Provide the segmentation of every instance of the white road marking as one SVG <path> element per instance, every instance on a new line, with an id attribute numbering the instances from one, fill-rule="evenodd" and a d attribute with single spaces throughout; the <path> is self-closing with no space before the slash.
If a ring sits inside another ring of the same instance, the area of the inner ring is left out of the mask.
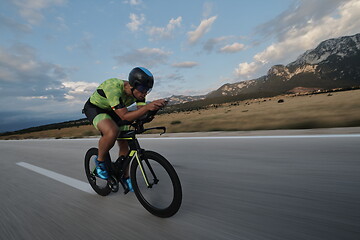
<path id="1" fill-rule="evenodd" d="M 17 165 L 25 168 L 45 176 L 70 186 L 72 187 L 88 193 L 95 194 L 95 192 L 94 192 L 89 184 L 81 181 L 61 174 L 42 168 L 35 166 L 25 162 L 18 162 Z"/>

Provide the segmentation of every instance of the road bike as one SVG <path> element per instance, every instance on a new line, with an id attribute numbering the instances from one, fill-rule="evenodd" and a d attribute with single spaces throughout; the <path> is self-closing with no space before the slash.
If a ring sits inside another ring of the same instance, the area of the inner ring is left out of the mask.
<path id="1" fill-rule="evenodd" d="M 163 218 L 170 217 L 177 213 L 181 205 L 182 199 L 182 187 L 178 176 L 174 168 L 167 159 L 158 153 L 148 150 L 142 149 L 136 136 L 150 130 L 162 130 L 163 135 L 166 131 L 166 127 L 160 127 L 144 128 L 144 124 L 152 121 L 157 111 L 149 111 L 146 115 L 130 124 L 134 129 L 132 130 L 120 132 L 117 140 L 126 140 L 129 145 L 129 153 L 124 157 L 119 157 L 114 163 L 108 153 L 105 161 L 110 177 L 106 180 L 101 179 L 96 173 L 95 159 L 98 154 L 98 148 L 90 148 L 87 152 L 85 158 L 85 170 L 87 178 L 91 186 L 96 193 L 102 196 L 106 196 L 112 192 L 118 192 L 120 183 L 124 190 L 124 195 L 129 192 L 127 185 L 123 180 L 124 175 L 130 165 L 130 177 L 134 192 L 137 198 L 144 208 L 154 215 Z"/>

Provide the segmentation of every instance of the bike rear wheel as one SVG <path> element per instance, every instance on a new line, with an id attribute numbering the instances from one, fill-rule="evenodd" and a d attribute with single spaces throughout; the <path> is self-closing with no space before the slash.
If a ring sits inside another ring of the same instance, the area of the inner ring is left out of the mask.
<path id="1" fill-rule="evenodd" d="M 111 188 L 109 187 L 108 182 L 107 180 L 104 180 L 96 176 L 95 167 L 96 169 L 95 160 L 95 159 L 98 155 L 98 149 L 96 148 L 92 148 L 87 151 L 84 162 L 86 175 L 89 182 L 94 191 L 98 194 L 102 196 L 106 196 L 111 193 Z"/>
<path id="2" fill-rule="evenodd" d="M 180 208 L 182 200 L 182 190 L 179 178 L 175 170 L 169 162 L 161 155 L 155 152 L 150 151 L 146 151 L 140 156 L 141 166 L 140 168 L 137 159 L 134 159 L 131 165 L 131 172 L 130 172 L 132 184 L 136 196 L 145 209 L 154 215 L 164 218 L 173 216 Z M 143 172 L 144 172 L 148 179 L 148 183 L 146 183 Z"/>

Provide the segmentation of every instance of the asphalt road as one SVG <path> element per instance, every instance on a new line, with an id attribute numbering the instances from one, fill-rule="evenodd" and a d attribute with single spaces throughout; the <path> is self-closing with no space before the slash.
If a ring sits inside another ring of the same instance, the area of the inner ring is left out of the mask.
<path id="1" fill-rule="evenodd" d="M 0 239 L 166 239 L 307 239 L 342 239 L 360 240 L 360 135 L 342 136 L 300 137 L 254 137 L 230 138 L 144 139 L 140 140 L 142 147 L 160 152 L 171 161 L 178 173 L 183 186 L 183 203 L 178 213 L 171 218 L 163 219 L 151 215 L 140 205 L 134 194 L 125 195 L 118 193 L 103 197 L 94 194 L 87 183 L 83 167 L 83 158 L 87 149 L 97 144 L 97 139 L 66 140 L 0 141 L 1 162 L 0 175 Z M 44 173 L 35 172 L 25 166 L 36 167 L 64 179 L 51 178 Z M 66 177 L 77 180 L 78 187 L 66 185 Z M 115 156 L 116 150 L 111 153 Z"/>

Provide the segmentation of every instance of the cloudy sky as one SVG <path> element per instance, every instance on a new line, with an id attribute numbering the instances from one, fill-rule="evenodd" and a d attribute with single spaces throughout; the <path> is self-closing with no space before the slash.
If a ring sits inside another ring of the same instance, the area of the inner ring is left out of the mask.
<path id="1" fill-rule="evenodd" d="M 155 77 L 155 86 L 148 98 L 149 100 L 177 95 L 196 95 L 208 93 L 224 84 L 257 78 L 265 74 L 272 65 L 292 62 L 306 50 L 314 48 L 323 40 L 346 35 L 352 35 L 360 32 L 360 0 L 216 0 L 212 1 L 190 0 L 175 1 L 153 0 L 97 0 L 80 1 L 58 0 L 9 0 L 0 2 L 0 132 L 13 130 L 45 124 L 82 118 L 81 109 L 86 100 L 100 83 L 109 78 L 116 77 L 126 80 L 129 71 L 136 66 L 148 67 Z"/>

